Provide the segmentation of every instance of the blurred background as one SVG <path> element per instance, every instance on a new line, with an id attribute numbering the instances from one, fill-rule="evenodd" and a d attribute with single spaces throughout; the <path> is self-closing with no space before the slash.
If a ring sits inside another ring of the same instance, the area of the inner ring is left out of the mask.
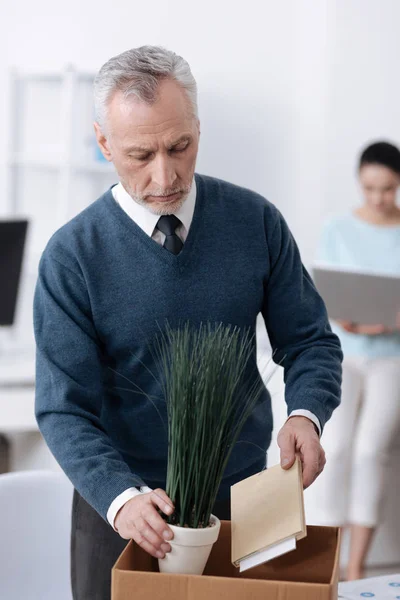
<path id="1" fill-rule="evenodd" d="M 286 217 L 300 248 L 305 265 L 311 267 L 324 220 L 333 215 L 348 211 L 360 201 L 356 177 L 356 160 L 361 148 L 379 138 L 400 145 L 400 80 L 398 76 L 400 4 L 397 0 L 271 0 L 239 2 L 232 0 L 192 2 L 180 0 L 154 0 L 150 3 L 132 1 L 74 0 L 64 3 L 45 0 L 4 0 L 0 5 L 0 89 L 0 219 L 20 217 L 30 220 L 15 321 L 12 326 L 0 328 L 0 398 L 1 470 L 58 469 L 37 430 L 33 414 L 34 382 L 34 347 L 31 308 L 39 256 L 52 233 L 117 181 L 112 167 L 100 157 L 94 141 L 91 87 L 94 75 L 107 59 L 129 48 L 149 44 L 165 45 L 187 59 L 198 82 L 201 140 L 197 171 L 256 190 L 277 205 Z M 400 491 L 400 443 L 392 451 L 391 486 L 387 490 L 384 519 L 367 560 L 371 571 L 400 566 L 400 520 L 396 504 Z M 272 383 L 276 432 L 285 419 L 282 377 L 279 372 Z M 261 322 L 259 329 L 260 362 L 269 354 L 268 340 Z M 275 441 L 269 455 L 269 464 L 277 463 L 279 458 Z"/>

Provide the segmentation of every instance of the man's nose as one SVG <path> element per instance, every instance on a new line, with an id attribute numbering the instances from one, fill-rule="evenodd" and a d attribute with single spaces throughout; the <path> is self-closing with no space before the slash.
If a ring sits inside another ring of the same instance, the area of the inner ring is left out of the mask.
<path id="1" fill-rule="evenodd" d="M 158 187 L 163 190 L 168 190 L 172 188 L 176 179 L 176 174 L 172 159 L 167 156 L 160 156 L 155 159 L 153 165 L 152 180 L 154 184 Z"/>

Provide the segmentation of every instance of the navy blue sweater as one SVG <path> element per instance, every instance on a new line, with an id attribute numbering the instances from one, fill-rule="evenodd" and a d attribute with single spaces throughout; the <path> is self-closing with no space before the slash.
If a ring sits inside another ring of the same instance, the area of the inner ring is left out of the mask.
<path id="1" fill-rule="evenodd" d="M 154 337 L 166 321 L 172 326 L 188 321 L 195 325 L 201 322 L 224 323 L 255 330 L 256 316 L 262 312 L 275 354 L 273 359 L 285 367 L 287 410 L 306 409 L 315 413 L 323 427 L 340 400 L 341 363 L 342 355 L 338 339 L 330 330 L 324 305 L 302 265 L 298 250 L 285 222 L 276 208 L 256 193 L 210 177 L 196 175 L 197 193 L 195 211 L 186 242 L 178 257 L 170 253 L 144 233 L 115 202 L 111 190 L 55 233 L 48 244 L 41 259 L 34 305 L 34 321 L 37 350 L 36 413 L 40 430 L 54 455 L 81 495 L 105 518 L 110 504 L 125 489 L 136 485 L 165 486 L 167 437 L 154 403 L 166 422 L 166 410 L 159 385 L 151 373 L 157 375 L 151 352 Z M 256 408 L 246 424 L 240 439 L 252 443 L 237 443 L 226 472 L 219 498 L 228 497 L 230 485 L 263 467 L 272 429 L 271 401 L 266 389 Z M 143 390 L 153 398 L 153 404 L 142 394 Z"/>

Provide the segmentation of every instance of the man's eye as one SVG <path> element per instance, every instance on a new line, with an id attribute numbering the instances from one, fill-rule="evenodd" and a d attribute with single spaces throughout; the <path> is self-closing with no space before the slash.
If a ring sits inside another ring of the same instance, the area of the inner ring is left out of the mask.
<path id="1" fill-rule="evenodd" d="M 185 144 L 184 146 L 177 146 L 170 151 L 178 153 L 183 152 L 188 148 L 189 144 Z"/>

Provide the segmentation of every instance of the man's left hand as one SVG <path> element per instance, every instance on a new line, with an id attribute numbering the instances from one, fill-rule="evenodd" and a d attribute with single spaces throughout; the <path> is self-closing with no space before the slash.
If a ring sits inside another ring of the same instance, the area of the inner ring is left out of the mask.
<path id="1" fill-rule="evenodd" d="M 286 470 L 292 467 L 294 463 L 296 455 L 299 455 L 302 463 L 303 475 L 303 485 L 305 489 L 313 483 L 323 470 L 326 462 L 325 453 L 320 443 L 319 437 L 313 422 L 305 417 L 299 416 L 293 416 L 288 419 L 280 431 L 277 440 L 281 453 L 281 466 Z"/>

